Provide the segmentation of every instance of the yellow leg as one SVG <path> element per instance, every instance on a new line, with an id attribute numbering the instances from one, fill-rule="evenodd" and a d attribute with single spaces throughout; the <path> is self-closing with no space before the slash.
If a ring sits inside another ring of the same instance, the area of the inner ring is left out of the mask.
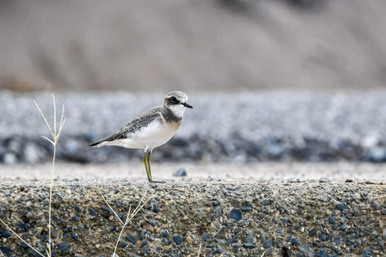
<path id="1" fill-rule="evenodd" d="M 146 158 L 148 170 L 148 174 L 149 182 L 153 182 L 152 177 L 151 170 L 150 161 L 151 151 L 149 151 Z"/>
<path id="2" fill-rule="evenodd" d="M 149 169 L 147 160 L 148 156 L 148 152 L 146 151 L 145 151 L 142 157 L 143 161 L 146 171 L 149 183 L 150 182 L 152 182 L 151 175 L 149 172 Z"/>
<path id="3" fill-rule="evenodd" d="M 147 158 L 148 175 L 149 178 L 150 176 L 149 182 L 152 183 L 165 183 L 165 181 L 156 181 L 152 179 L 151 168 L 150 162 L 151 158 L 151 149 L 148 153 Z"/>

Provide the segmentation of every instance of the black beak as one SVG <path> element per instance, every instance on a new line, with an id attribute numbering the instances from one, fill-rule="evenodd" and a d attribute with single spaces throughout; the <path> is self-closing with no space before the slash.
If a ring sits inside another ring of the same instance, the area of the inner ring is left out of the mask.
<path id="1" fill-rule="evenodd" d="M 189 104 L 185 102 L 186 103 L 182 103 L 182 105 L 188 108 L 194 109 L 192 108 L 194 107 Z"/>

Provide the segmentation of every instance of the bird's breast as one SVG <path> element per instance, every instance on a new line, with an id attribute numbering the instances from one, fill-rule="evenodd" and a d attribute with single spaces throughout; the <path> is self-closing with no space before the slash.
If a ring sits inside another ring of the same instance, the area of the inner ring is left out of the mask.
<path id="1" fill-rule="evenodd" d="M 167 126 L 172 130 L 175 132 L 181 125 L 182 124 L 182 120 L 179 120 L 181 121 L 167 123 Z"/>

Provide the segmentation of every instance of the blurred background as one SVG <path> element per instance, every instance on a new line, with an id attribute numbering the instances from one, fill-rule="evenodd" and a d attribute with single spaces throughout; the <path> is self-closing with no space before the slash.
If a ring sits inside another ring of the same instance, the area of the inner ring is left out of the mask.
<path id="1" fill-rule="evenodd" d="M 109 1 L 95 0 L 73 1 L 52 1 L 0 0 L 0 84 L 2 88 L 18 91 L 45 90 L 77 91 L 84 90 L 117 90 L 140 91 L 146 90 L 167 91 L 171 89 L 217 91 L 296 89 L 313 90 L 360 89 L 383 88 L 386 83 L 386 34 L 384 30 L 386 22 L 386 3 L 382 0 L 367 1 L 359 0 L 224 0 Z"/>
<path id="2" fill-rule="evenodd" d="M 177 90 L 187 92 L 195 109 L 186 111 L 186 122 L 172 141 L 154 152 L 153 160 L 249 163 L 259 161 L 346 161 L 386 162 L 386 94 L 383 90 L 386 85 L 386 2 L 382 0 L 219 0 L 113 1 L 91 0 L 76 1 L 0 0 L 0 162 L 6 164 L 47 162 L 50 158 L 51 147 L 39 137 L 48 133 L 33 103 L 35 98 L 46 113 L 52 112 L 50 91 L 56 93 L 59 104 L 65 104 L 67 121 L 58 153 L 59 160 L 80 163 L 118 162 L 138 160 L 140 154 L 117 148 L 89 149 L 88 143 L 115 131 L 144 110 L 162 102 L 163 97 L 168 91 Z"/>

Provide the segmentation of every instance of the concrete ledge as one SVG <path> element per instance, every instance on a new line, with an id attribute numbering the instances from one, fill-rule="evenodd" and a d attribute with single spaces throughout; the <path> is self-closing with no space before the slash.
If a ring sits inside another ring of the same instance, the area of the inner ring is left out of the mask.
<path id="1" fill-rule="evenodd" d="M 143 194 L 155 196 L 136 216 L 125 231 L 117 253 L 121 256 L 197 256 L 201 245 L 201 256 L 274 256 L 384 256 L 386 205 L 385 187 L 383 184 L 349 183 L 220 183 L 191 183 L 150 185 L 146 183 L 112 182 L 79 182 L 57 181 L 54 190 L 53 207 L 54 247 L 56 256 L 111 256 L 120 230 L 120 224 L 98 194 L 100 190 L 121 218 L 127 213 L 129 206 L 136 207 Z M 22 183 L 13 181 L 0 183 L 0 216 L 25 239 L 42 251 L 47 241 L 48 185 L 31 181 Z M 31 252 L 0 225 L 0 249 L 8 256 L 34 256 Z"/>

